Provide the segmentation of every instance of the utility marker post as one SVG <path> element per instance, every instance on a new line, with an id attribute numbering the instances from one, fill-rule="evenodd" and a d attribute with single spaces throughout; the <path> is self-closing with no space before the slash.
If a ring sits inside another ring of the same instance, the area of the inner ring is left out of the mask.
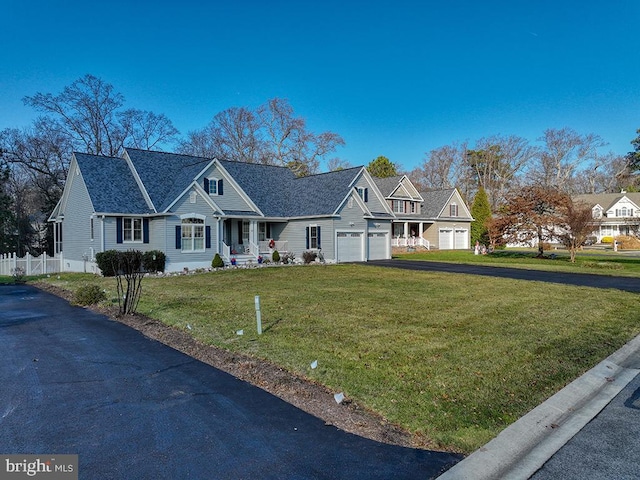
<path id="1" fill-rule="evenodd" d="M 256 320 L 257 318 L 257 332 L 260 336 L 262 333 L 262 325 L 261 318 L 260 303 L 260 299 L 259 295 L 256 295 L 255 298 Z"/>

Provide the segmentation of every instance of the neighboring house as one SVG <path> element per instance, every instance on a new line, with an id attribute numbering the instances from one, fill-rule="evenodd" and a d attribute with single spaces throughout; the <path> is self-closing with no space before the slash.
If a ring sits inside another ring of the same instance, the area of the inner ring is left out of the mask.
<path id="1" fill-rule="evenodd" d="M 63 195 L 48 221 L 54 222 L 55 253 L 61 256 L 64 271 L 96 271 L 95 254 L 112 249 L 160 250 L 167 255 L 166 271 L 209 267 L 215 254 L 219 253 L 228 264 L 233 257 L 240 262 L 270 256 L 274 248 L 282 252 L 293 252 L 299 259 L 306 250 L 320 252 L 329 263 L 391 258 L 391 229 L 393 213 L 368 172 L 362 167 L 298 178 L 287 168 L 203 158 L 170 153 L 126 149 L 122 158 L 97 156 L 79 153 L 73 154 Z"/>
<path id="2" fill-rule="evenodd" d="M 412 246 L 422 246 L 426 248 L 447 249 L 470 249 L 470 227 L 473 220 L 470 211 L 457 189 L 451 189 L 423 192 L 418 192 L 406 175 L 387 178 L 374 178 L 375 183 L 386 199 L 395 216 L 393 220 L 393 234 L 392 245 L 397 247 Z"/>
<path id="3" fill-rule="evenodd" d="M 597 219 L 600 223 L 599 227 L 593 232 L 597 238 L 597 242 L 601 242 L 603 237 L 615 237 L 619 235 L 637 236 L 640 231 L 640 193 L 634 192 L 622 192 L 613 194 L 590 194 L 578 195 L 573 197 L 574 202 L 581 202 L 591 206 L 594 219 Z"/>

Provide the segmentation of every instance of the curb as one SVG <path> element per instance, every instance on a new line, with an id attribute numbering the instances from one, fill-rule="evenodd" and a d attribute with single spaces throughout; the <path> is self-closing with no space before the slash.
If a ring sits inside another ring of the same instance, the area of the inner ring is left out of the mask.
<path id="1" fill-rule="evenodd" d="M 438 477 L 437 480 L 528 479 L 550 458 L 591 420 L 632 380 L 640 373 L 640 334 L 597 365 L 501 432 L 498 436 Z"/>

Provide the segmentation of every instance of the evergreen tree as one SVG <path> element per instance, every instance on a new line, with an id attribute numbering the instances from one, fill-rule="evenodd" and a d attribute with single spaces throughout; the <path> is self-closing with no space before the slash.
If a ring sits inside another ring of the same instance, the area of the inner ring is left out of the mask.
<path id="1" fill-rule="evenodd" d="M 393 177 L 398 175 L 397 167 L 386 156 L 380 156 L 375 159 L 371 161 L 367 167 L 367 169 L 372 176 L 382 178 Z"/>
<path id="2" fill-rule="evenodd" d="M 13 201 L 7 191 L 7 186 L 9 178 L 9 171 L 8 167 L 0 162 L 0 254 L 11 253 L 16 251 L 17 228 L 16 221 L 13 209 Z"/>
<path id="3" fill-rule="evenodd" d="M 471 242 L 473 246 L 477 242 L 486 245 L 489 243 L 489 239 L 487 223 L 491 218 L 492 214 L 487 195 L 483 187 L 479 187 L 478 191 L 475 196 L 471 209 L 471 214 L 474 219 L 471 224 Z"/>

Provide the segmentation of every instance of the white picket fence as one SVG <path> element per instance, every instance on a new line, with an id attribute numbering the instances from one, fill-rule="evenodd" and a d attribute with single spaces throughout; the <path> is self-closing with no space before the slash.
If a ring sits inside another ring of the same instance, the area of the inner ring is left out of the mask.
<path id="1" fill-rule="evenodd" d="M 27 253 L 24 257 L 18 258 L 15 253 L 10 254 L 4 254 L 0 256 L 0 275 L 11 276 L 19 269 L 25 275 L 38 275 L 52 273 L 57 273 L 61 271 L 61 259 L 43 254 L 39 256 L 33 256 Z"/>

